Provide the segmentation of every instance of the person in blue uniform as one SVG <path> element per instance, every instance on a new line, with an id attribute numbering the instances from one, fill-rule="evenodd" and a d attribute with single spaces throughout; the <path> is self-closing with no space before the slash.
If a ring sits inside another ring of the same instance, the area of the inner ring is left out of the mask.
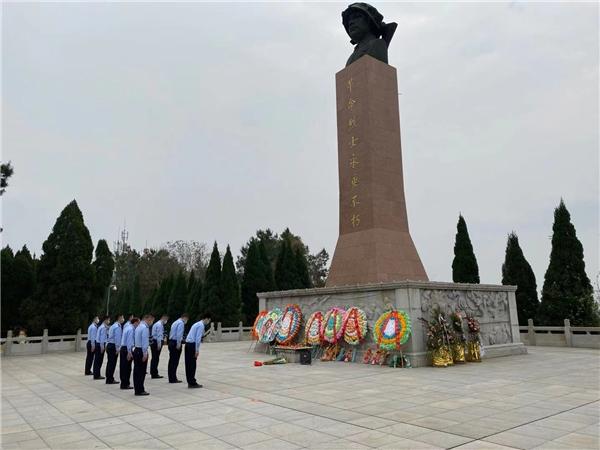
<path id="1" fill-rule="evenodd" d="M 200 320 L 193 324 L 186 338 L 185 353 L 185 365 L 188 388 L 202 388 L 202 385 L 197 383 L 195 376 L 198 355 L 202 339 L 204 335 L 205 329 L 210 323 L 211 319 L 211 313 L 205 313 L 200 316 Z"/>
<path id="2" fill-rule="evenodd" d="M 152 379 L 159 378 L 163 378 L 163 376 L 160 376 L 158 372 L 158 367 L 160 355 L 164 338 L 164 326 L 168 320 L 168 315 L 163 314 L 160 319 L 152 327 L 151 340 L 150 345 L 151 353 L 152 357 L 150 367 L 150 374 Z"/>
<path id="3" fill-rule="evenodd" d="M 120 351 L 120 389 L 134 389 L 130 384 L 130 380 L 133 357 L 134 343 L 134 336 L 135 330 L 140 322 L 139 318 L 131 316 L 131 318 L 124 326 L 122 335 Z"/>
<path id="4" fill-rule="evenodd" d="M 103 362 L 107 339 L 107 335 L 108 327 L 110 323 L 110 318 L 107 316 L 103 316 L 99 325 L 97 331 L 95 339 L 95 353 L 93 367 L 93 377 L 95 380 L 106 379 L 101 376 L 101 369 Z"/>
<path id="5" fill-rule="evenodd" d="M 122 335 L 122 324 L 124 321 L 124 316 L 121 314 L 116 314 L 114 323 L 110 327 L 108 331 L 106 349 L 107 363 L 105 375 L 106 379 L 106 384 L 119 384 L 114 378 L 114 374 L 116 367 L 116 365 L 120 350 Z"/>
<path id="6" fill-rule="evenodd" d="M 171 325 L 168 343 L 169 356 L 168 369 L 168 377 L 169 383 L 181 383 L 181 380 L 178 380 L 176 374 L 182 350 L 183 337 L 185 325 L 188 321 L 189 317 L 187 313 L 185 313 Z"/>
<path id="7" fill-rule="evenodd" d="M 88 328 L 87 334 L 86 351 L 85 372 L 84 370 L 85 375 L 92 375 L 92 367 L 94 359 L 95 347 L 95 340 L 99 318 L 98 316 L 95 316 L 92 321 Z"/>
<path id="8" fill-rule="evenodd" d="M 148 356 L 150 329 L 154 320 L 154 316 L 151 314 L 145 314 L 142 321 L 135 330 L 134 337 L 134 349 L 133 354 L 134 368 L 133 373 L 134 389 L 135 395 L 142 396 L 149 395 L 149 393 L 145 391 L 144 384 L 146 373 Z"/>

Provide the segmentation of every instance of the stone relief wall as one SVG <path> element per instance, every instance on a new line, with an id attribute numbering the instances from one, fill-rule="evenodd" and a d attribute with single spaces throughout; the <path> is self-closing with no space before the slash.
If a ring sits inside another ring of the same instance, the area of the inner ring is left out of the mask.
<path id="1" fill-rule="evenodd" d="M 449 313 L 455 310 L 461 310 L 474 316 L 481 323 L 481 338 L 483 346 L 512 343 L 512 338 L 510 322 L 510 310 L 507 292 L 498 291 L 454 290 L 445 290 L 425 289 L 420 291 L 421 301 L 421 310 L 423 318 L 430 319 L 430 310 L 438 305 L 443 312 Z"/>

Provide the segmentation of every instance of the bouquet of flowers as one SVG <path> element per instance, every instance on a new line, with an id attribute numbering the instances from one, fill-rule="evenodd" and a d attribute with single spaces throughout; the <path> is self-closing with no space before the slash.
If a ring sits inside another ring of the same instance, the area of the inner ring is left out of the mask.
<path id="1" fill-rule="evenodd" d="M 466 339 L 463 330 L 462 312 L 456 311 L 450 314 L 451 334 L 452 339 L 449 340 L 454 362 L 461 363 L 465 363 L 465 347 Z"/>
<path id="2" fill-rule="evenodd" d="M 469 331 L 469 340 L 472 342 L 480 342 L 480 323 L 472 316 L 467 316 L 467 323 Z"/>
<path id="3" fill-rule="evenodd" d="M 481 362 L 481 351 L 480 328 L 480 323 L 472 316 L 468 315 L 466 318 L 469 332 L 469 341 L 467 345 L 468 354 L 467 359 L 472 362 Z"/>

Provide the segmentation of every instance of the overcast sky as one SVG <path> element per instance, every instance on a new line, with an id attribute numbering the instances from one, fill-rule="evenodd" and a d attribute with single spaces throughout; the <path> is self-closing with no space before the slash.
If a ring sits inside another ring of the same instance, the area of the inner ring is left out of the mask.
<path id="1" fill-rule="evenodd" d="M 338 188 L 334 74 L 342 68 L 352 49 L 339 17 L 347 3 L 105 4 L 4 4 L 2 23 L 2 160 L 12 160 L 16 172 L 3 199 L 3 242 L 16 248 L 26 244 L 38 254 L 60 211 L 71 199 L 77 199 L 95 243 L 101 237 L 114 242 L 126 219 L 131 244 L 138 249 L 180 239 L 231 244 L 234 254 L 258 227 L 280 231 L 288 226 L 315 251 L 324 246 L 332 255 L 338 232 Z M 431 280 L 449 281 L 458 213 L 464 214 L 479 264 L 482 283 L 500 283 L 507 234 L 514 229 L 541 285 L 548 262 L 554 207 L 564 198 L 585 250 L 586 269 L 593 281 L 598 271 L 598 97 L 598 5 L 591 3 L 422 4 L 374 3 L 386 18 L 399 24 L 388 58 L 398 71 L 405 185 L 411 233 Z"/>

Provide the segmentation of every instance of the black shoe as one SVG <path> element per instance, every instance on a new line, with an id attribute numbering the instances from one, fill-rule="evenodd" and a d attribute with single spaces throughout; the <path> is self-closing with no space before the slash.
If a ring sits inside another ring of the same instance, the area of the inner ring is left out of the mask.
<path id="1" fill-rule="evenodd" d="M 86 376 L 90 376 L 94 374 L 91 372 L 83 374 Z"/>
<path id="2" fill-rule="evenodd" d="M 188 385 L 188 388 L 201 388 L 204 386 L 200 384 L 195 384 L 193 385 Z"/>
<path id="3" fill-rule="evenodd" d="M 94 380 L 102 380 L 106 378 L 104 377 L 100 376 L 98 377 L 94 377 Z"/>
<path id="4" fill-rule="evenodd" d="M 144 392 L 134 394 L 137 396 L 146 396 L 150 395 L 149 393 L 144 391 Z"/>
<path id="5" fill-rule="evenodd" d="M 125 390 L 129 390 L 134 388 L 132 386 L 128 386 L 126 387 L 120 387 L 120 389 Z"/>
<path id="6" fill-rule="evenodd" d="M 106 381 L 106 384 L 120 384 L 120 382 L 118 381 L 112 380 L 114 381 Z"/>
<path id="7" fill-rule="evenodd" d="M 173 381 L 169 381 L 169 383 L 173 384 L 178 383 L 182 383 L 182 381 L 180 380 L 177 380 Z"/>
<path id="8" fill-rule="evenodd" d="M 157 375 L 155 376 L 151 376 L 152 379 L 160 379 L 165 377 L 158 375 Z"/>

